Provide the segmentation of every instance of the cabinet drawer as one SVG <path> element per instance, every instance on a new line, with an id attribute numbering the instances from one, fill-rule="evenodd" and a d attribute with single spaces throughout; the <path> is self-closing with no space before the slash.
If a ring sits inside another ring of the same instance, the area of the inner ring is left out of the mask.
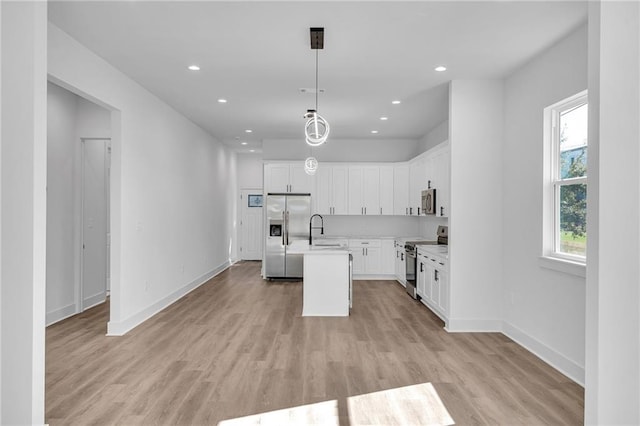
<path id="1" fill-rule="evenodd" d="M 352 248 L 359 248 L 376 247 L 380 247 L 381 245 L 381 241 L 379 240 L 374 240 L 354 239 L 350 239 L 349 242 L 349 247 Z"/>

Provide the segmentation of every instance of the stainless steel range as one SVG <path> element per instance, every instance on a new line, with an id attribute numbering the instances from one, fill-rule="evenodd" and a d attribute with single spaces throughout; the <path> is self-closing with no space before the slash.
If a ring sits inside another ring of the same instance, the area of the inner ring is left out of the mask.
<path id="1" fill-rule="evenodd" d="M 448 245 L 448 226 L 438 226 L 437 235 L 437 240 L 420 240 L 408 241 L 405 243 L 406 263 L 405 261 L 406 269 L 406 291 L 412 298 L 417 299 L 416 285 L 417 277 L 417 264 L 416 260 L 417 256 L 417 245 L 434 245 L 439 244 L 444 245 Z"/>

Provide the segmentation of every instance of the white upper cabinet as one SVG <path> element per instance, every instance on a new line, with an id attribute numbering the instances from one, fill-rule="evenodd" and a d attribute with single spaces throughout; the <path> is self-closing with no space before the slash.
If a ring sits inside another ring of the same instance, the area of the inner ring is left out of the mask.
<path id="1" fill-rule="evenodd" d="M 427 185 L 425 181 L 426 174 L 425 157 L 421 156 L 411 161 L 409 165 L 409 180 L 410 178 L 409 187 L 409 214 L 413 216 L 417 216 L 421 214 L 421 200 L 422 190 L 426 189 Z"/>
<path id="2" fill-rule="evenodd" d="M 380 168 L 376 166 L 349 166 L 349 185 L 348 210 L 350 215 L 380 215 Z"/>
<path id="3" fill-rule="evenodd" d="M 403 164 L 395 165 L 394 168 L 393 189 L 394 193 L 394 215 L 409 215 L 409 168 L 408 164 L 404 163 Z"/>
<path id="4" fill-rule="evenodd" d="M 302 162 L 294 163 L 271 163 L 265 164 L 265 168 L 264 185 L 266 193 L 311 193 L 314 186 L 314 181 L 313 177 L 306 174 Z"/>
<path id="5" fill-rule="evenodd" d="M 428 169 L 427 181 L 431 188 L 434 188 L 436 193 L 436 210 L 435 215 L 439 217 L 449 217 L 450 181 L 450 147 L 447 141 L 430 150 L 428 158 L 431 165 Z"/>
<path id="6" fill-rule="evenodd" d="M 394 215 L 394 166 L 381 166 L 379 169 L 379 190 L 380 212 L 381 215 Z"/>
<path id="7" fill-rule="evenodd" d="M 315 207 L 315 212 L 321 214 L 325 214 L 344 215 L 348 214 L 348 166 L 341 166 L 322 164 L 318 169 L 316 176 Z"/>

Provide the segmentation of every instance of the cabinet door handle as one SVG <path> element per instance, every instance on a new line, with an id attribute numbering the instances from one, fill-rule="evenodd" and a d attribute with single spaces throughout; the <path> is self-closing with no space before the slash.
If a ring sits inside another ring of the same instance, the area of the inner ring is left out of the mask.
<path id="1" fill-rule="evenodd" d="M 421 262 L 420 265 L 420 272 L 424 272 L 423 266 L 425 265 Z"/>
<path id="2" fill-rule="evenodd" d="M 435 281 L 439 281 L 439 272 L 440 271 L 436 270 L 434 272 L 434 279 Z"/>
<path id="3" fill-rule="evenodd" d="M 401 261 L 404 261 L 404 253 L 400 253 L 401 257 Z"/>
<path id="4" fill-rule="evenodd" d="M 408 215 L 408 207 L 406 207 L 405 215 Z"/>
<path id="5" fill-rule="evenodd" d="M 417 208 L 418 215 L 420 215 L 420 207 Z"/>
<path id="6" fill-rule="evenodd" d="M 412 215 L 412 209 L 414 208 L 410 207 L 409 208 L 409 215 Z"/>
<path id="7" fill-rule="evenodd" d="M 440 207 L 440 216 L 444 216 L 444 207 Z"/>
<path id="8" fill-rule="evenodd" d="M 381 210 L 383 210 L 381 206 L 380 208 L 380 215 L 384 214 L 383 213 L 383 211 Z"/>
<path id="9" fill-rule="evenodd" d="M 431 180 L 428 180 L 428 189 L 431 189 Z"/>
<path id="10" fill-rule="evenodd" d="M 367 212 L 366 207 L 364 207 L 364 213 L 366 216 Z"/>

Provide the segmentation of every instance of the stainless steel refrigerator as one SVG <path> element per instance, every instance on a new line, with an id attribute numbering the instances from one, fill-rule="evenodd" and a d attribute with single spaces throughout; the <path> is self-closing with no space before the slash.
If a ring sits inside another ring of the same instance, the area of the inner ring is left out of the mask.
<path id="1" fill-rule="evenodd" d="M 266 239 L 265 274 L 267 278 L 303 278 L 303 254 L 291 254 L 287 252 L 289 246 L 296 240 L 309 240 L 309 221 L 311 213 L 311 194 L 289 194 L 271 193 L 267 195 L 266 210 Z"/>

